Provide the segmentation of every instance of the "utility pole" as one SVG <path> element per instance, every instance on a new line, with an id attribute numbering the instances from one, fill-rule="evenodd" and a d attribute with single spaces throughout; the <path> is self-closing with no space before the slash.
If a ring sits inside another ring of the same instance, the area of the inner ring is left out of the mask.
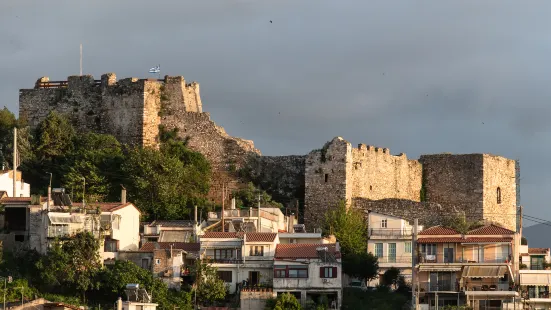
<path id="1" fill-rule="evenodd" d="M 17 192 L 16 194 L 17 186 L 16 184 L 17 180 L 17 129 L 18 128 L 14 127 L 13 150 L 13 197 L 17 197 Z"/>
<path id="2" fill-rule="evenodd" d="M 86 187 L 85 177 L 83 177 L 83 194 L 82 201 L 83 209 L 85 209 L 85 185 Z"/>
<path id="3" fill-rule="evenodd" d="M 413 234 L 412 243 L 412 305 L 414 306 L 414 310 L 418 310 L 418 296 L 416 290 L 417 285 L 418 287 L 418 276 L 416 270 L 417 247 L 417 234 L 418 220 L 416 217 L 414 220 Z"/>
<path id="4" fill-rule="evenodd" d="M 296 213 L 297 225 L 299 222 L 299 201 L 297 198 L 296 203 Z"/>
<path id="5" fill-rule="evenodd" d="M 225 208 L 225 184 L 226 183 L 222 182 L 222 205 L 221 216 L 222 232 L 225 232 L 224 212 Z"/>
<path id="6" fill-rule="evenodd" d="M 82 76 L 82 71 L 83 73 L 82 66 L 82 44 L 80 44 L 80 76 Z"/>

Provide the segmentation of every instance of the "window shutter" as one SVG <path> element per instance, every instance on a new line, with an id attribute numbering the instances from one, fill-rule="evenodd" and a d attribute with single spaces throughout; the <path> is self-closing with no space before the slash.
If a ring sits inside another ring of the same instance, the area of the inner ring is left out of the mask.
<path id="1" fill-rule="evenodd" d="M 319 271 L 320 269 L 320 278 L 324 278 L 324 267 L 320 267 Z"/>
<path id="2" fill-rule="evenodd" d="M 337 278 L 337 267 L 333 267 L 332 266 L 333 270 L 332 274 L 333 278 Z"/>

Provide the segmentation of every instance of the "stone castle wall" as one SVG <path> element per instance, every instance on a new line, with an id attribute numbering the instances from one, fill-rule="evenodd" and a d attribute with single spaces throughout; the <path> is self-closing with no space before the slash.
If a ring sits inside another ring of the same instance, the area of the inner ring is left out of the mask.
<path id="1" fill-rule="evenodd" d="M 346 201 L 348 205 L 354 205 L 363 209 L 370 208 L 374 211 L 407 218 L 431 217 L 432 212 L 440 212 L 442 216 L 464 212 L 469 220 L 478 221 L 483 220 L 497 223 L 512 230 L 516 230 L 516 170 L 515 161 L 497 156 L 482 154 L 453 155 L 449 154 L 424 155 L 418 160 L 408 160 L 404 153 L 394 157 L 387 148 L 377 148 L 360 144 L 358 148 L 353 148 L 350 143 L 339 137 L 329 142 L 320 150 L 313 151 L 307 156 L 305 172 L 305 222 L 310 229 L 321 227 L 324 215 L 328 209 L 337 205 L 339 201 Z M 499 188 L 501 199 L 498 204 L 496 189 Z"/>

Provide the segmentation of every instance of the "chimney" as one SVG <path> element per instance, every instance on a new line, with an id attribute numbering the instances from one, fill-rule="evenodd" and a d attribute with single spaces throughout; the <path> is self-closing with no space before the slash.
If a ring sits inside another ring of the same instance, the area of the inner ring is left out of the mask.
<path id="1" fill-rule="evenodd" d="M 122 188 L 121 193 L 121 202 L 122 204 L 126 204 L 127 200 L 126 202 L 126 191 L 125 187 L 121 185 Z"/>
<path id="2" fill-rule="evenodd" d="M 122 300 L 120 296 L 117 301 L 117 310 L 122 310 Z"/>
<path id="3" fill-rule="evenodd" d="M 289 217 L 288 222 L 289 220 L 289 227 L 288 232 L 290 233 L 294 233 L 294 222 L 295 216 L 293 212 Z"/>
<path id="4" fill-rule="evenodd" d="M 197 211 L 197 205 L 195 205 L 194 210 L 194 225 L 196 226 L 198 224 Z"/>
<path id="5" fill-rule="evenodd" d="M 236 201 L 234 196 L 231 201 L 231 208 L 233 211 L 236 207 Z"/>

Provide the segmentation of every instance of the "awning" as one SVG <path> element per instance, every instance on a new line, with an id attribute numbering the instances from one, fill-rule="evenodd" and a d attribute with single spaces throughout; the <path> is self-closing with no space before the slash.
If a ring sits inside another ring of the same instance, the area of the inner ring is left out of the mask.
<path id="1" fill-rule="evenodd" d="M 446 271 L 450 272 L 454 272 L 461 271 L 461 267 L 460 266 L 454 267 L 456 266 L 425 266 L 423 265 L 419 267 L 419 271 L 439 271 L 446 272 Z"/>
<path id="2" fill-rule="evenodd" d="M 502 278 L 507 272 L 507 266 L 466 266 L 463 271 L 462 277 L 467 278 Z"/>
<path id="3" fill-rule="evenodd" d="M 66 214 L 68 215 L 54 214 L 50 214 L 52 213 L 48 214 L 49 219 L 52 225 L 66 225 L 74 223 L 83 223 L 83 220 L 81 216 L 77 215 L 72 215 Z"/>
<path id="4" fill-rule="evenodd" d="M 531 286 L 540 286 L 538 285 L 546 286 L 550 284 L 551 284 L 551 275 L 549 274 L 539 274 L 535 273 L 531 274 L 527 274 L 521 273 L 520 276 L 520 285 L 526 286 L 530 285 Z"/>

